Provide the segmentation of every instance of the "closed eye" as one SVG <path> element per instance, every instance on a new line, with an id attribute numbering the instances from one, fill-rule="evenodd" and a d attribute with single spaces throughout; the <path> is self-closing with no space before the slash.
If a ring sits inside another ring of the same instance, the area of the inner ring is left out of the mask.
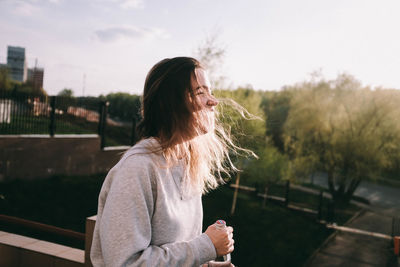
<path id="1" fill-rule="evenodd" d="M 197 89 L 196 87 L 195 94 L 196 95 L 200 95 L 205 93 L 204 88 L 200 87 L 198 87 Z"/>
<path id="2" fill-rule="evenodd" d="M 213 95 L 212 91 L 206 86 L 203 86 L 196 88 L 195 95 L 199 95 L 204 94 L 207 92 L 211 95 Z"/>

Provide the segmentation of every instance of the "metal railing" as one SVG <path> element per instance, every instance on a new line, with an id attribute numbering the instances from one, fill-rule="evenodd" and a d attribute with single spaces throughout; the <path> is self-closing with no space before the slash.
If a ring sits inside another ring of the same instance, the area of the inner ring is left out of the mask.
<path id="1" fill-rule="evenodd" d="M 51 137 L 55 134 L 84 134 L 97 133 L 100 115 L 98 111 L 101 104 L 100 100 L 96 98 L 77 98 L 54 96 L 34 95 L 14 92 L 0 91 L 0 134 L 49 134 Z"/>
<path id="2" fill-rule="evenodd" d="M 85 234 L 68 229 L 66 229 L 54 226 L 20 218 L 17 217 L 0 214 L 0 222 L 9 224 L 24 228 L 30 229 L 41 232 L 53 234 L 66 238 L 68 238 L 79 241 L 84 241 L 85 239 Z"/>
<path id="3" fill-rule="evenodd" d="M 108 146 L 132 146 L 136 141 L 136 133 L 135 131 L 137 118 L 134 116 L 130 122 L 123 122 L 111 119 L 108 113 L 109 102 L 103 100 L 96 97 L 74 97 L 52 96 L 36 95 L 0 90 L 0 135 L 6 135 L 41 134 L 53 136 L 56 134 L 98 134 L 101 139 L 101 148 Z"/>

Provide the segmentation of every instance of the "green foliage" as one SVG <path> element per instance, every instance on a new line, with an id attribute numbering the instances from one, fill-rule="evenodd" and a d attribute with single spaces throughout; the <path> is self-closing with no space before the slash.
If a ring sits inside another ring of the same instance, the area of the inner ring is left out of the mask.
<path id="1" fill-rule="evenodd" d="M 312 175 L 313 175 L 314 172 L 318 170 L 318 163 L 319 163 L 317 158 L 316 155 L 312 154 L 308 154 L 300 156 L 296 157 L 293 157 L 288 166 L 287 173 L 288 178 L 295 181 L 298 180 L 302 179 L 304 180 Z"/>
<path id="2" fill-rule="evenodd" d="M 2 83 L 1 79 L 3 79 L 3 81 L 5 85 L 6 90 L 11 91 L 14 93 L 19 94 L 23 94 L 35 96 L 47 96 L 47 92 L 42 88 L 35 89 L 32 83 L 28 82 L 24 82 L 24 83 L 7 79 L 4 80 L 4 76 L 0 75 L 0 83 Z"/>
<path id="3" fill-rule="evenodd" d="M 291 92 L 286 90 L 281 92 L 265 93 L 262 101 L 261 106 L 267 119 L 266 122 L 266 133 L 269 138 L 272 142 L 274 146 L 278 148 L 280 152 L 284 152 L 284 143 L 283 136 L 284 126 L 289 112 L 290 106 Z"/>
<path id="4" fill-rule="evenodd" d="M 68 88 L 64 88 L 64 89 L 60 91 L 57 95 L 59 96 L 66 97 L 73 97 L 74 95 L 74 94 L 73 90 Z"/>
<path id="5" fill-rule="evenodd" d="M 257 183 L 258 185 L 269 186 L 286 177 L 286 171 L 288 164 L 288 160 L 286 156 L 282 154 L 275 148 L 270 145 L 266 140 L 266 123 L 265 114 L 262 109 L 263 92 L 257 91 L 250 88 L 239 88 L 235 90 L 219 90 L 215 91 L 215 95 L 221 100 L 219 107 L 221 122 L 227 127 L 231 129 L 231 133 L 233 138 L 241 147 L 250 149 L 258 155 L 259 159 L 250 157 L 239 159 L 238 164 L 243 171 L 242 177 L 244 183 L 251 184 Z M 234 104 L 237 103 L 246 109 L 244 110 Z M 230 102 L 225 99 L 233 99 L 235 103 Z"/>
<path id="6" fill-rule="evenodd" d="M 215 96 L 220 100 L 220 103 L 217 107 L 220 114 L 219 118 L 222 123 L 231 129 L 232 136 L 240 146 L 254 150 L 254 151 L 265 145 L 265 120 L 264 115 L 260 107 L 261 101 L 261 93 L 248 88 L 239 88 L 235 90 L 218 90 L 214 91 Z M 236 102 L 232 102 L 227 99 L 233 99 Z M 244 111 L 240 106 L 245 107 Z"/>
<path id="7" fill-rule="evenodd" d="M 360 83 L 351 76 L 347 75 L 341 75 L 336 80 L 330 81 L 306 82 L 290 88 L 292 95 L 289 114 L 285 127 L 285 138 L 286 150 L 292 158 L 292 169 L 293 173 L 300 172 L 304 175 L 312 173 L 315 168 L 328 173 L 328 181 L 330 190 L 336 202 L 347 204 L 360 182 L 365 179 L 372 179 L 384 169 L 392 165 L 395 158 L 399 159 L 400 129 L 399 117 L 400 109 L 398 102 L 400 98 L 400 93 L 386 90 L 372 90 L 362 87 Z"/>
<path id="8" fill-rule="evenodd" d="M 10 78 L 9 77 L 9 69 L 5 67 L 0 67 L 0 90 L 11 90 L 12 87 Z"/>
<path id="9" fill-rule="evenodd" d="M 282 180 L 287 178 L 287 172 L 289 161 L 286 155 L 280 153 L 275 147 L 271 146 L 265 146 L 260 148 L 257 152 L 259 159 L 257 160 L 252 160 L 244 169 L 243 177 L 245 177 L 247 183 L 251 185 L 254 184 L 263 188 L 268 187 Z"/>
<path id="10" fill-rule="evenodd" d="M 131 122 L 133 118 L 139 116 L 140 101 L 140 97 L 137 95 L 133 95 L 126 93 L 119 92 L 117 93 L 112 93 L 105 96 L 105 100 L 107 100 L 110 104 L 108 110 L 110 116 L 115 119 L 122 121 Z"/>

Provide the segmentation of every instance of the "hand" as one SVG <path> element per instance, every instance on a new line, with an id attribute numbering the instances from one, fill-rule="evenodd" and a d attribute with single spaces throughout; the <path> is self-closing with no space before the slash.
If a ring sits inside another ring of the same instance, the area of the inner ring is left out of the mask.
<path id="1" fill-rule="evenodd" d="M 225 228 L 221 229 L 217 229 L 216 225 L 214 224 L 209 226 L 205 232 L 209 237 L 214 245 L 215 248 L 217 253 L 217 256 L 222 256 L 226 255 L 230 253 L 234 250 L 233 229 L 233 228 L 229 226 Z"/>

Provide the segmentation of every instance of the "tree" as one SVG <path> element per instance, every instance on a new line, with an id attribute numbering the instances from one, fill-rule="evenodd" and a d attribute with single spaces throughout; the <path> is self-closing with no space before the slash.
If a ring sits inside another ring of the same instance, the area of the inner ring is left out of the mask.
<path id="1" fill-rule="evenodd" d="M 278 182 L 287 178 L 287 173 L 289 162 L 287 156 L 279 152 L 273 145 L 267 145 L 257 150 L 258 160 L 252 160 L 246 167 L 245 171 L 248 182 L 256 185 L 257 190 L 263 189 L 266 196 L 270 187 Z M 265 197 L 264 199 L 264 206 L 265 204 Z"/>
<path id="2" fill-rule="evenodd" d="M 272 142 L 272 143 L 282 154 L 284 151 L 283 128 L 287 118 L 290 109 L 290 105 L 291 91 L 286 90 L 279 92 L 265 93 L 261 104 L 261 108 L 263 109 L 266 118 L 266 133 Z"/>
<path id="3" fill-rule="evenodd" d="M 0 67 L 0 90 L 10 90 L 12 88 L 11 81 L 9 77 L 9 69 L 5 67 Z"/>
<path id="4" fill-rule="evenodd" d="M 10 81 L 10 82 L 13 93 L 20 94 L 22 94 L 34 96 L 47 96 L 47 92 L 42 88 L 39 88 L 35 89 L 34 85 L 30 82 L 22 82 L 11 80 Z"/>
<path id="5" fill-rule="evenodd" d="M 217 31 L 207 37 L 197 48 L 195 55 L 202 64 L 206 67 L 210 80 L 212 83 L 213 88 L 217 88 L 221 89 L 225 87 L 224 86 L 225 77 L 221 74 L 221 70 L 223 65 L 224 59 L 226 53 L 226 49 L 218 42 L 218 36 Z"/>
<path id="6" fill-rule="evenodd" d="M 329 189 L 337 205 L 347 204 L 361 181 L 374 178 L 394 160 L 389 157 L 391 151 L 398 150 L 400 142 L 400 125 L 398 121 L 400 109 L 397 103 L 399 99 L 388 92 L 371 90 L 367 87 L 362 87 L 360 83 L 351 76 L 347 75 L 339 75 L 336 80 L 330 81 L 306 82 L 291 88 L 293 95 L 291 101 L 289 114 L 284 130 L 284 134 L 286 150 L 292 158 L 292 166 L 297 172 L 309 175 L 313 170 L 317 169 L 327 173 Z"/>
<path id="7" fill-rule="evenodd" d="M 74 95 L 74 93 L 72 89 L 68 88 L 64 88 L 64 89 L 60 91 L 57 95 L 59 96 L 66 97 L 73 97 Z"/>
<path id="8" fill-rule="evenodd" d="M 260 107 L 261 101 L 261 92 L 256 91 L 251 88 L 239 88 L 235 90 L 218 90 L 214 91 L 214 95 L 221 101 L 217 107 L 219 112 L 219 119 L 226 127 L 230 129 L 232 136 L 240 146 L 251 149 L 255 151 L 261 146 L 262 148 L 265 144 L 265 119 L 263 111 Z"/>
<path id="9" fill-rule="evenodd" d="M 138 116 L 140 105 L 140 97 L 136 95 L 132 95 L 128 93 L 119 92 L 117 93 L 111 93 L 106 95 L 105 99 L 110 103 L 108 110 L 111 117 L 118 120 L 127 122 L 131 122 L 134 116 Z"/>

